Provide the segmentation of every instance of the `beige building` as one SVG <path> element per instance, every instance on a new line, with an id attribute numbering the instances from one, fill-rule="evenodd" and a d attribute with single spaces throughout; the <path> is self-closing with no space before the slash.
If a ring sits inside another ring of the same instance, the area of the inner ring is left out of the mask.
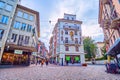
<path id="1" fill-rule="evenodd" d="M 97 48 L 96 51 L 96 58 L 100 58 L 103 57 L 104 52 L 103 54 L 102 50 L 103 48 L 105 43 L 103 42 L 96 42 L 95 44 Z"/>
<path id="2" fill-rule="evenodd" d="M 30 54 L 31 56 L 32 52 L 36 52 L 37 54 L 37 49 L 38 37 L 40 37 L 40 33 L 39 16 L 39 12 L 33 10 L 23 6 L 19 5 L 17 5 L 16 10 L 15 10 L 13 19 L 11 23 L 9 32 L 8 37 L 6 36 L 7 38 L 4 50 L 2 57 L 2 61 L 0 61 L 4 64 L 25 64 L 29 65 L 30 59 Z"/>
<path id="3" fill-rule="evenodd" d="M 65 65 L 68 61 L 68 63 L 73 64 L 75 63 L 80 64 L 85 63 L 84 50 L 83 48 L 82 33 L 81 27 L 82 21 L 80 21 L 76 20 L 76 15 L 70 14 L 64 14 L 64 18 L 58 19 L 58 21 L 55 26 L 53 32 L 53 39 L 54 51 L 53 49 L 54 53 L 54 62 L 61 64 L 59 65 Z"/>
<path id="4" fill-rule="evenodd" d="M 100 27 L 102 27 L 104 33 L 104 37 L 106 38 L 104 38 L 106 45 L 106 49 L 108 50 L 120 36 L 120 0 L 99 0 L 99 21 Z"/>
<path id="5" fill-rule="evenodd" d="M 21 1 L 18 0 L 0 0 L 0 63 L 1 61 L 1 60 L 4 49 L 8 34 L 9 34 L 9 32 L 11 25 L 13 19 L 17 4 Z"/>

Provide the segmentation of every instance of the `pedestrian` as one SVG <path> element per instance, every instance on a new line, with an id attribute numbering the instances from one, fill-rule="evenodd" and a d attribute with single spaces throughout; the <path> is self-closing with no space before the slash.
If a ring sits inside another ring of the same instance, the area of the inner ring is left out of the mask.
<path id="1" fill-rule="evenodd" d="M 41 60 L 39 60 L 39 65 L 41 62 Z"/>
<path id="2" fill-rule="evenodd" d="M 44 60 L 42 60 L 41 62 L 41 66 L 42 68 L 44 64 Z"/>
<path id="3" fill-rule="evenodd" d="M 68 67 L 68 61 L 67 59 L 66 64 Z"/>
<path id="4" fill-rule="evenodd" d="M 48 60 L 46 60 L 46 67 L 48 64 Z"/>

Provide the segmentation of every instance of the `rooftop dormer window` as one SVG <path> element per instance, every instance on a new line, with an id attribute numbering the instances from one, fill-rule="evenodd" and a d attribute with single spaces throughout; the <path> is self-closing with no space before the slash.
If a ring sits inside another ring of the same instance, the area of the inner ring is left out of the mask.
<path id="1" fill-rule="evenodd" d="M 69 20 L 69 17 L 67 17 L 67 20 Z"/>
<path id="2" fill-rule="evenodd" d="M 73 20 L 74 20 L 73 16 L 72 19 Z"/>

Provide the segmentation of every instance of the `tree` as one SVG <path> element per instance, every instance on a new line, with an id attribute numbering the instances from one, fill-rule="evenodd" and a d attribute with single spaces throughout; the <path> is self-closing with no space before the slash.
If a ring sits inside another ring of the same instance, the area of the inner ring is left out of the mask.
<path id="1" fill-rule="evenodd" d="M 84 49 L 87 54 L 86 53 L 85 58 L 88 58 L 89 61 L 93 56 L 95 59 L 95 51 L 97 47 L 96 46 L 94 43 L 94 40 L 91 39 L 91 37 L 87 37 L 83 40 L 84 48 Z"/>

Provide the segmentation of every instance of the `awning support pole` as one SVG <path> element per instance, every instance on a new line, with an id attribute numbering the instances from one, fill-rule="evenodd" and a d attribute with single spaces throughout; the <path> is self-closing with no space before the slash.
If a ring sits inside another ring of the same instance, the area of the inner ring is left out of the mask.
<path id="1" fill-rule="evenodd" d="M 110 55 L 107 55 L 107 60 L 109 64 L 110 62 Z"/>

